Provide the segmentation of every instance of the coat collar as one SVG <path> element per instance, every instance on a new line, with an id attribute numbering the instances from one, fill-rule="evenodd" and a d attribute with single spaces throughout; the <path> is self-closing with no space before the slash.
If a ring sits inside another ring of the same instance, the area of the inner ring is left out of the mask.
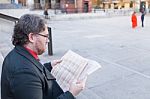
<path id="1" fill-rule="evenodd" d="M 17 52 L 18 53 L 23 56 L 31 62 L 43 73 L 44 73 L 48 80 L 49 79 L 55 79 L 55 77 L 53 77 L 51 73 L 37 60 L 23 47 L 21 46 L 16 46 L 15 49 Z"/>

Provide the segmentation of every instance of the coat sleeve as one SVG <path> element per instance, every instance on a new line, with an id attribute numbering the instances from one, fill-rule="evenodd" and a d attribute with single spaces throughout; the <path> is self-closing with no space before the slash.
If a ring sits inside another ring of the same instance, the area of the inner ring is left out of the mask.
<path id="1" fill-rule="evenodd" d="M 44 65 L 49 71 L 50 73 L 52 69 L 51 62 L 47 63 L 44 64 Z"/>
<path id="2" fill-rule="evenodd" d="M 72 95 L 73 94 L 68 91 L 66 91 L 66 92 L 60 95 L 57 99 L 74 99 L 76 98 Z"/>
<path id="3" fill-rule="evenodd" d="M 36 76 L 39 76 L 35 74 L 34 71 L 33 71 L 30 69 L 20 69 L 22 70 L 17 70 L 17 72 L 15 72 L 11 80 L 11 88 L 13 89 L 12 91 L 14 94 L 15 99 L 43 99 L 42 89 L 42 85 L 41 81 L 39 77 Z"/>

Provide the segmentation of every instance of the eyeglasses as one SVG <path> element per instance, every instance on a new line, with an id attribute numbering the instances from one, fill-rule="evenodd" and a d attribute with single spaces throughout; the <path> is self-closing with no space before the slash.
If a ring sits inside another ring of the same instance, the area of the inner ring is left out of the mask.
<path id="1" fill-rule="evenodd" d="M 42 36 L 49 39 L 49 35 L 47 33 L 46 35 L 40 34 L 36 34 Z"/>

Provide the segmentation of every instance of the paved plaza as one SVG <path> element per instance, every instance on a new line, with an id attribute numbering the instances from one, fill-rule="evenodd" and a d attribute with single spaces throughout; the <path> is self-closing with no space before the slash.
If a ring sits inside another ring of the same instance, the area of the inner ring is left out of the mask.
<path id="1" fill-rule="evenodd" d="M 102 68 L 90 75 L 88 77 L 85 90 L 81 91 L 83 92 L 77 96 L 77 99 L 150 99 L 150 15 L 145 15 L 145 27 L 142 29 L 140 19 L 140 14 L 138 14 L 138 26 L 135 30 L 131 28 L 131 21 L 130 16 L 119 16 L 103 18 L 86 18 L 75 20 L 65 20 L 53 21 L 47 20 L 49 25 L 52 29 L 53 56 L 48 56 L 47 51 L 40 57 L 42 63 L 47 62 L 51 60 L 60 58 L 70 49 L 84 57 L 95 60 L 101 64 Z M 7 54 L 13 47 L 11 44 L 11 37 L 14 23 L 1 19 L 0 20 L 0 66 L 3 59 Z"/>

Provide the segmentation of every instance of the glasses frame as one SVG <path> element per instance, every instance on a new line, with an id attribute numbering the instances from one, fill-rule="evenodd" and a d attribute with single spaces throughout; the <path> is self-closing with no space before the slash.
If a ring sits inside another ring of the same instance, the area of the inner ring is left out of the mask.
<path id="1" fill-rule="evenodd" d="M 49 35 L 45 35 L 38 33 L 37 35 L 44 37 L 48 39 L 49 39 Z"/>

